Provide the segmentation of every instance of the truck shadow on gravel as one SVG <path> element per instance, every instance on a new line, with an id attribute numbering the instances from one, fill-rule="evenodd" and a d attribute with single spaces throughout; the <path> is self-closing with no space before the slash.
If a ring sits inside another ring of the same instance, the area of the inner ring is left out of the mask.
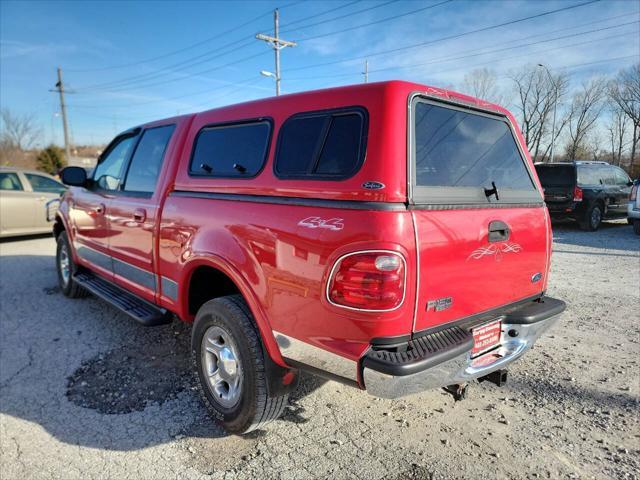
<path id="1" fill-rule="evenodd" d="M 100 300 L 93 298 L 71 300 L 63 297 L 58 288 L 51 256 L 1 256 L 2 271 L 18 272 L 16 279 L 2 278 L 2 308 L 0 312 L 1 365 L 0 410 L 3 414 L 37 424 L 58 440 L 68 444 L 109 450 L 128 451 L 189 438 L 215 439 L 227 438 L 226 434 L 209 416 L 199 397 L 192 371 L 190 347 L 191 325 L 178 321 L 158 327 L 143 327 Z M 304 375 L 298 388 L 291 396 L 291 402 L 280 422 L 304 423 L 308 417 L 300 401 L 321 386 L 325 381 Z M 257 432 L 243 439 L 258 439 L 263 433 Z"/>

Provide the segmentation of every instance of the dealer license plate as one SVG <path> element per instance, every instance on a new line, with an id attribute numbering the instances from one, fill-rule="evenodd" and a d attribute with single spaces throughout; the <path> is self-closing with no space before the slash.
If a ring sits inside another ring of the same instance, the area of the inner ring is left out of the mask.
<path id="1" fill-rule="evenodd" d="M 471 356 L 475 357 L 492 349 L 500 343 L 501 335 L 501 321 L 499 320 L 474 328 L 472 331 L 474 341 L 474 345 L 471 352 Z"/>

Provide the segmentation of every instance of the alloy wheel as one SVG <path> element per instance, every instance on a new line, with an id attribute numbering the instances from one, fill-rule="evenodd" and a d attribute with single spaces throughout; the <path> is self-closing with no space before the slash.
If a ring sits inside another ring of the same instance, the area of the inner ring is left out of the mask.
<path id="1" fill-rule="evenodd" d="M 219 404 L 226 408 L 230 408 L 237 404 L 241 396 L 243 373 L 236 346 L 229 333 L 219 326 L 211 326 L 206 331 L 202 339 L 201 352 L 201 358 L 207 385 L 212 395 Z"/>

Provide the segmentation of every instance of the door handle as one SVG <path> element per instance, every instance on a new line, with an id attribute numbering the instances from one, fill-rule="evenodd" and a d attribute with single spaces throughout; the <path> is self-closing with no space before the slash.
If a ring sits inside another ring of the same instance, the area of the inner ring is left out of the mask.
<path id="1" fill-rule="evenodd" d="M 99 204 L 94 207 L 90 210 L 96 215 L 101 215 L 105 213 L 105 208 L 106 208 L 104 204 Z"/>
<path id="2" fill-rule="evenodd" d="M 510 234 L 510 230 L 508 225 L 501 221 L 495 221 L 490 222 L 488 230 L 488 242 L 494 242 L 505 241 L 509 239 Z"/>
<path id="3" fill-rule="evenodd" d="M 135 209 L 133 215 L 134 221 L 140 223 L 144 222 L 146 219 L 146 211 L 143 209 L 138 208 L 140 209 Z"/>

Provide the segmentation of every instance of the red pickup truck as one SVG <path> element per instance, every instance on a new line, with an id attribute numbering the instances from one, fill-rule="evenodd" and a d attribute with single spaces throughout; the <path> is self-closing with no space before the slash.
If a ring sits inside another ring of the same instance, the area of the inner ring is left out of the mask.
<path id="1" fill-rule="evenodd" d="M 62 172 L 63 183 L 72 186 L 62 199 L 54 229 L 57 240 L 57 265 L 61 290 L 70 298 L 93 292 L 147 326 L 169 322 L 174 316 L 192 324 L 193 362 L 207 407 L 229 432 L 244 433 L 280 416 L 302 369 L 359 387 L 376 396 L 390 398 L 444 386 L 460 395 L 472 379 L 505 380 L 506 365 L 519 358 L 566 308 L 564 302 L 546 296 L 552 238 L 549 217 L 533 165 L 512 115 L 501 107 L 452 92 L 407 82 L 393 81 L 308 92 L 249 102 L 145 124 L 118 135 L 104 151 L 90 179 L 83 169 L 69 167 Z"/>

